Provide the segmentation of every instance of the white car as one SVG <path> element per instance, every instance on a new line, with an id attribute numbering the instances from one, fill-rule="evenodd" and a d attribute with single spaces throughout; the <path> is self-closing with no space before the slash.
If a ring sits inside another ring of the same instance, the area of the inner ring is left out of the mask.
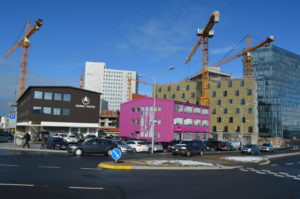
<path id="1" fill-rule="evenodd" d="M 78 138 L 74 135 L 68 135 L 68 136 L 64 138 L 68 143 L 77 143 L 78 142 Z"/>
<path id="2" fill-rule="evenodd" d="M 132 149 L 134 153 L 137 152 L 149 152 L 149 148 L 146 142 L 142 141 L 136 141 L 132 140 L 134 141 L 128 141 L 126 144 L 132 147 Z"/>
<path id="3" fill-rule="evenodd" d="M 156 152 L 163 152 L 164 151 L 163 146 L 161 143 L 155 142 L 154 145 L 153 151 Z M 148 148 L 149 146 L 149 151 L 151 151 L 152 147 L 152 143 L 151 142 L 147 142 Z"/>

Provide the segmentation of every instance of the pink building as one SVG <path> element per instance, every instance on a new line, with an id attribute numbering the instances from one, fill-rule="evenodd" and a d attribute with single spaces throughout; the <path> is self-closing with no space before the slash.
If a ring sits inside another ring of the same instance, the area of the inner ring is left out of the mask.
<path id="1" fill-rule="evenodd" d="M 164 142 L 168 142 L 174 140 L 205 140 L 210 137 L 209 128 L 209 107 L 165 99 L 156 98 L 155 125 L 155 141 Z M 151 134 L 153 126 L 151 121 L 153 117 L 153 106 L 154 98 L 149 97 L 145 97 L 121 104 L 120 117 L 120 136 L 131 137 L 139 139 L 151 139 Z"/>

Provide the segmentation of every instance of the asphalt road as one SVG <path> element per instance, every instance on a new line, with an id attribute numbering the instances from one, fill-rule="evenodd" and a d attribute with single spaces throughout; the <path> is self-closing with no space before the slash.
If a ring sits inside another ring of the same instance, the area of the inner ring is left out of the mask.
<path id="1" fill-rule="evenodd" d="M 111 160 L 111 158 L 100 155 L 77 157 L 64 154 L 52 154 L 25 152 L 0 151 L 0 198 L 7 199 L 32 198 L 44 199 L 53 198 L 57 199 L 64 198 L 76 199 L 111 198 L 117 199 L 121 198 L 144 199 L 152 198 L 192 199 L 207 198 L 212 199 L 216 198 L 245 199 L 266 199 L 270 198 L 275 199 L 300 199 L 300 156 L 274 160 L 269 165 L 261 166 L 256 166 L 250 165 L 243 168 L 232 170 L 202 171 L 143 171 L 139 170 L 123 171 L 100 169 L 96 168 L 97 164 L 103 161 Z M 129 158 L 150 157 L 150 154 L 135 154 L 126 156 Z"/>

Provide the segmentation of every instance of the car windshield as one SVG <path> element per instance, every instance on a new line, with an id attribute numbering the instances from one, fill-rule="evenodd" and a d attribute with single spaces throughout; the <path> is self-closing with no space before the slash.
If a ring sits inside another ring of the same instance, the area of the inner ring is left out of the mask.
<path id="1" fill-rule="evenodd" d="M 119 145 L 125 145 L 125 143 L 121 141 L 115 141 L 113 142 Z"/>
<path id="2" fill-rule="evenodd" d="M 255 145 L 248 144 L 244 146 L 247 148 L 251 148 Z"/>
<path id="3" fill-rule="evenodd" d="M 190 143 L 190 141 L 181 141 L 177 144 L 182 144 L 189 145 Z"/>
<path id="4" fill-rule="evenodd" d="M 263 144 L 263 146 L 272 146 L 269 144 Z"/>
<path id="5" fill-rule="evenodd" d="M 145 142 L 137 142 L 137 144 L 144 145 L 148 144 Z"/>
<path id="6" fill-rule="evenodd" d="M 55 142 L 64 142 L 64 139 L 62 138 L 54 137 L 51 139 Z"/>

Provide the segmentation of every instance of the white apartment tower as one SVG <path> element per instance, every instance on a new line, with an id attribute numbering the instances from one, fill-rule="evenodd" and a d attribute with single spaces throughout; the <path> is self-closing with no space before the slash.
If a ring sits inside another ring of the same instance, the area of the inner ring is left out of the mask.
<path id="1" fill-rule="evenodd" d="M 101 101 L 104 105 L 104 101 L 108 102 L 108 110 L 120 110 L 120 104 L 124 102 L 128 101 L 129 97 L 128 78 L 137 79 L 137 75 L 135 71 L 118 70 L 106 68 L 106 64 L 102 62 L 86 62 L 85 65 L 84 88 L 85 89 L 93 91 L 102 93 L 101 97 Z M 137 93 L 137 81 L 131 81 L 131 93 Z"/>

